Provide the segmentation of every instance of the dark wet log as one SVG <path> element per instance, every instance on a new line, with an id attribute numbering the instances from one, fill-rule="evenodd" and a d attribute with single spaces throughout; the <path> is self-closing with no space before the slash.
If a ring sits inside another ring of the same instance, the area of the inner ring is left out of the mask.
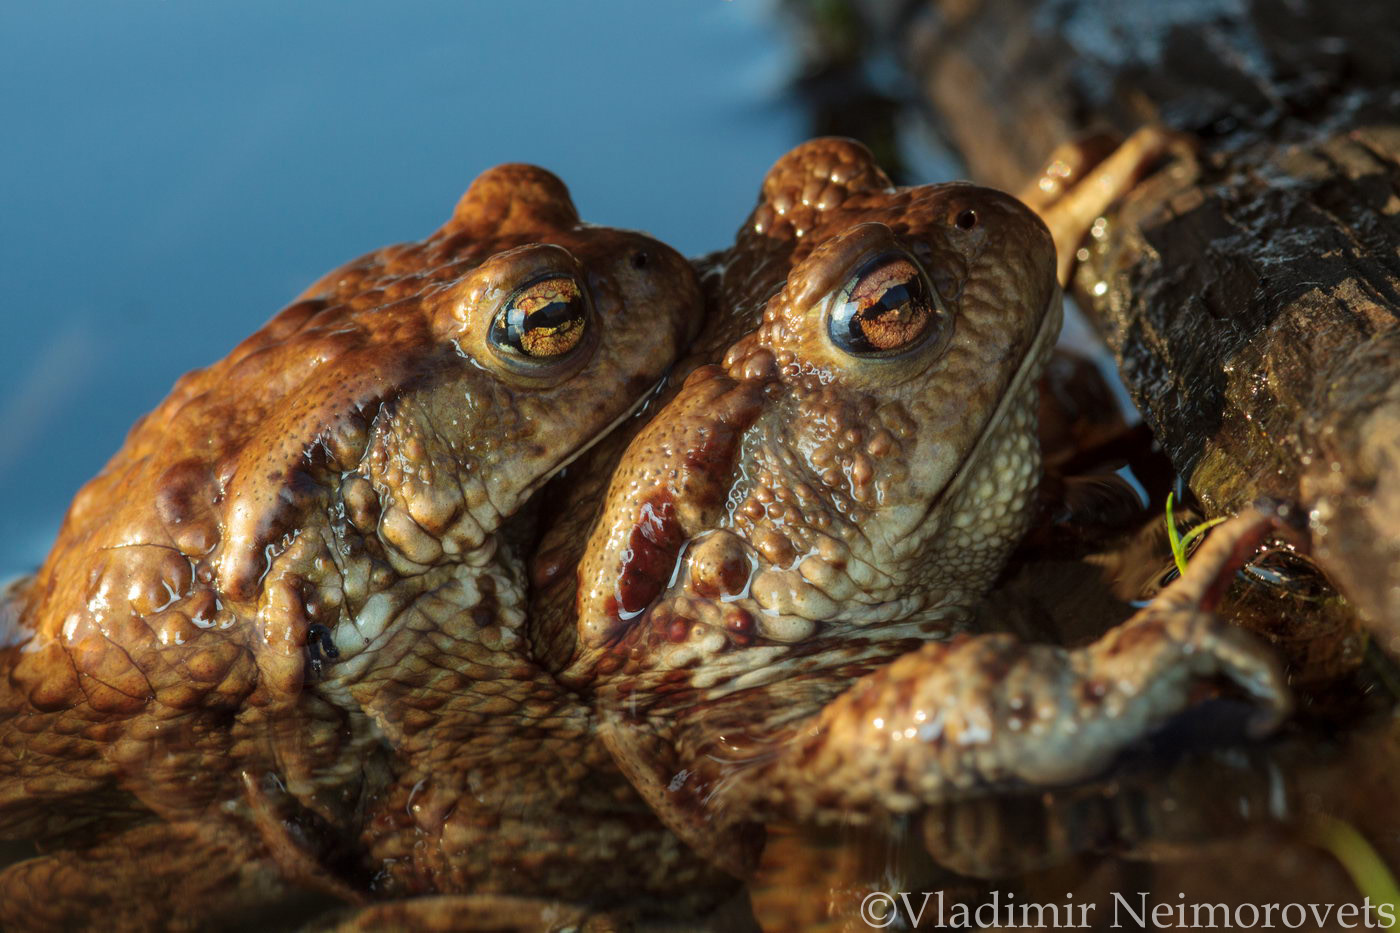
<path id="1" fill-rule="evenodd" d="M 1329 574 L 1372 621 L 1384 647 L 1400 649 L 1400 4 L 1318 0 L 1210 0 L 1188 3 L 1110 0 L 919 0 L 891 19 L 891 4 L 870 2 L 866 13 L 883 23 L 974 178 L 1014 190 L 1032 174 L 1057 144 L 1102 129 L 1123 133 L 1156 120 L 1199 141 L 1141 183 L 1084 250 L 1074 290 L 1113 350 L 1143 416 L 1209 512 L 1228 512 L 1262 495 L 1301 503 L 1309 511 L 1317 556 Z"/>

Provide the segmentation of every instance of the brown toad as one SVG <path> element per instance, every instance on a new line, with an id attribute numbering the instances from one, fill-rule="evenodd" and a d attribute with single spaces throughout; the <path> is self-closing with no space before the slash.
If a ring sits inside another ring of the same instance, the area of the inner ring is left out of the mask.
<path id="1" fill-rule="evenodd" d="M 579 879 L 582 847 L 667 890 L 665 871 L 690 858 L 635 797 L 588 732 L 588 710 L 531 662 L 525 644 L 523 551 L 532 533 L 531 494 L 643 399 L 698 326 L 700 292 L 686 260 L 648 236 L 582 224 L 562 182 L 541 168 L 507 164 L 480 175 L 444 226 L 424 241 L 382 248 L 327 275 L 222 361 L 184 377 L 75 499 L 48 561 L 14 597 L 0 688 L 0 833 L 38 840 L 48 854 L 10 867 L 0 878 L 5 928 L 75 925 L 180 926 L 277 893 L 282 874 L 353 900 L 441 891 L 546 895 L 592 887 L 592 900 L 607 900 L 612 887 Z M 270 853 L 281 873 L 260 869 Z"/>
<path id="2" fill-rule="evenodd" d="M 1211 615 L 1212 583 L 1261 524 L 1250 518 L 1222 530 L 1188 577 L 1103 640 L 1078 650 L 1023 645 L 1006 633 L 967 634 L 979 602 L 1027 524 L 1040 464 L 1035 433 L 1035 383 L 1060 326 L 1055 248 L 1046 224 L 1014 197 L 962 183 L 896 190 L 856 143 L 821 139 L 792 151 L 768 174 L 760 203 L 729 252 L 710 259 L 708 337 L 726 326 L 735 338 L 717 364 L 701 365 L 626 449 L 579 568 L 577 647 L 563 679 L 595 691 L 602 734 L 633 782 L 677 833 L 735 871 L 748 862 L 728 830 L 754 818 L 848 816 L 867 810 L 906 811 L 930 801 L 1001 787 L 1050 784 L 1087 776 L 1193 701 L 1195 685 L 1213 675 L 1231 679 L 1261 703 L 1260 728 L 1276 723 L 1288 703 L 1281 676 L 1268 651 Z M 1083 218 L 1083 203 L 1045 204 L 1052 220 Z"/>

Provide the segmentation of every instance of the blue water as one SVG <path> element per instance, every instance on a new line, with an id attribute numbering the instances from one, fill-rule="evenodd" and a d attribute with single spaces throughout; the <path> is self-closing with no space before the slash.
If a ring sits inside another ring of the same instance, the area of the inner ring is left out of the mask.
<path id="1" fill-rule="evenodd" d="M 783 94 L 791 64 L 769 5 L 751 0 L 526 0 L 375 5 L 315 0 L 215 4 L 150 0 L 48 0 L 0 5 L 0 234 L 0 432 L 0 578 L 40 562 L 73 493 L 119 445 L 129 424 L 156 404 L 180 373 L 218 358 L 324 271 L 370 248 L 430 233 L 479 170 L 503 161 L 536 161 L 564 177 L 587 221 L 648 230 L 691 255 L 724 245 L 752 204 L 764 169 L 804 134 L 802 116 Z"/>

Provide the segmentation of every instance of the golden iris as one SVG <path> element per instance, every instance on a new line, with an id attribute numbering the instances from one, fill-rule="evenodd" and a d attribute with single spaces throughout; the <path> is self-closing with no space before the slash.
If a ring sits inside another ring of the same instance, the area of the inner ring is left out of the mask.
<path id="1" fill-rule="evenodd" d="M 576 280 L 569 276 L 551 275 L 529 283 L 515 292 L 491 324 L 490 338 L 493 343 L 506 350 L 529 358 L 546 360 L 560 357 L 574 349 L 581 341 L 587 326 L 587 303 L 583 292 Z"/>

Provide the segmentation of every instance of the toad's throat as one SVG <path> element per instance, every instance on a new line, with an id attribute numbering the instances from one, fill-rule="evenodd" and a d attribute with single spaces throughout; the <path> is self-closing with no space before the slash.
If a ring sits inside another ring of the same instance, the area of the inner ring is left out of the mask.
<path id="1" fill-rule="evenodd" d="M 1049 352 L 1058 338 L 1063 319 L 1062 289 L 1056 286 L 1041 313 L 1039 326 L 1014 374 L 1001 395 L 995 408 L 984 424 L 978 438 L 963 457 L 944 486 L 930 501 L 919 524 L 925 523 L 965 486 L 978 472 L 975 468 L 981 463 L 992 439 L 1031 382 L 1038 378 L 1048 357 Z"/>

